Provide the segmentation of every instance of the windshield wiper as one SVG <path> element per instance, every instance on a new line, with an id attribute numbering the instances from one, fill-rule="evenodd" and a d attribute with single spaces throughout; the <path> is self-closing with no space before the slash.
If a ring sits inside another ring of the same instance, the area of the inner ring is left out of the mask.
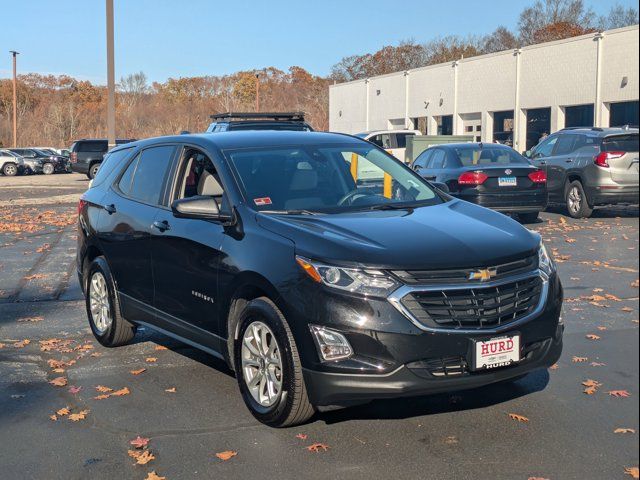
<path id="1" fill-rule="evenodd" d="M 291 215 L 317 215 L 318 212 L 311 211 L 303 209 L 294 209 L 292 210 L 261 210 L 260 213 L 272 214 Z"/>
<path id="2" fill-rule="evenodd" d="M 414 205 L 410 205 L 398 203 L 387 203 L 381 204 L 371 206 L 366 208 L 368 210 L 412 210 L 417 207 Z"/>

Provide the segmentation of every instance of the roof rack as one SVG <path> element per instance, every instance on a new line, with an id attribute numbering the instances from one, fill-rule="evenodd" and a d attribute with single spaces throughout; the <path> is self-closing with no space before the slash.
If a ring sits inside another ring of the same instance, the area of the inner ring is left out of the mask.
<path id="1" fill-rule="evenodd" d="M 215 121 L 246 120 L 269 120 L 292 121 L 304 121 L 304 112 L 226 112 L 210 115 L 210 118 Z"/>
<path id="2" fill-rule="evenodd" d="M 599 131 L 603 131 L 603 128 L 599 127 L 585 126 L 576 126 L 572 127 L 566 127 L 560 130 L 562 131 L 575 130 L 586 130 Z"/>

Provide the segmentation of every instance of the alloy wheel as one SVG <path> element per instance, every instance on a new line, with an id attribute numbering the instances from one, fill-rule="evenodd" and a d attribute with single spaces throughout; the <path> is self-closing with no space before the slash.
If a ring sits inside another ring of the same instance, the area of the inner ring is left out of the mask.
<path id="1" fill-rule="evenodd" d="M 575 186 L 570 189 L 568 196 L 568 208 L 572 214 L 576 214 L 580 211 L 582 204 L 582 197 L 581 193 L 578 188 Z"/>
<path id="2" fill-rule="evenodd" d="M 105 333 L 112 323 L 112 319 L 109 301 L 107 285 L 104 275 L 100 272 L 95 272 L 90 279 L 89 292 L 90 308 L 94 325 L 99 334 Z"/>
<path id="3" fill-rule="evenodd" d="M 278 401 L 282 388 L 282 362 L 280 350 L 275 336 L 272 331 L 264 322 L 254 321 L 248 326 L 243 334 L 241 352 L 243 378 L 248 389 L 254 400 L 263 407 L 270 407 Z"/>
<path id="4" fill-rule="evenodd" d="M 4 168 L 4 174 L 7 176 L 15 176 L 17 172 L 17 168 L 15 165 L 11 164 L 7 164 Z"/>
<path id="5" fill-rule="evenodd" d="M 52 174 L 54 171 L 54 166 L 51 164 L 50 163 L 46 163 L 43 167 L 43 173 L 46 175 Z"/>

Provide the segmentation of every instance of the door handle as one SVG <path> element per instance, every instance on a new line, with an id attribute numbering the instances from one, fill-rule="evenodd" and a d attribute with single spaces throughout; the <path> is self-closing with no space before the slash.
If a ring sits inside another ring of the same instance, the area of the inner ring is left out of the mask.
<path id="1" fill-rule="evenodd" d="M 568 163 L 572 163 L 574 159 L 572 158 L 568 158 L 570 159 L 566 159 L 565 162 Z"/>
<path id="2" fill-rule="evenodd" d="M 170 230 L 170 226 L 168 222 L 169 221 L 163 220 L 165 221 L 155 221 L 152 223 L 152 227 L 155 228 L 161 232 L 163 232 L 167 230 Z"/>
<path id="3" fill-rule="evenodd" d="M 116 212 L 116 208 L 114 204 L 110 204 L 103 207 L 106 212 L 110 215 Z"/>

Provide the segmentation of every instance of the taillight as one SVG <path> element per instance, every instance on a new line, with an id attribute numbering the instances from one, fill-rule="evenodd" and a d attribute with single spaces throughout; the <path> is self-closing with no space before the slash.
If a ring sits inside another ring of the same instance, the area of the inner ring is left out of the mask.
<path id="1" fill-rule="evenodd" d="M 619 158 L 625 155 L 625 152 L 617 151 L 610 151 L 608 152 L 602 152 L 595 157 L 594 162 L 597 166 L 608 168 L 610 167 L 608 161 L 612 159 Z"/>
<path id="2" fill-rule="evenodd" d="M 484 172 L 466 172 L 460 175 L 457 182 L 461 185 L 481 185 L 486 181 L 488 177 Z"/>
<path id="3" fill-rule="evenodd" d="M 547 181 L 547 175 L 545 171 L 543 170 L 538 170 L 528 174 L 529 179 L 533 182 L 536 183 L 546 183 Z"/>
<path id="4" fill-rule="evenodd" d="M 70 160 L 72 163 L 76 163 L 77 161 L 77 154 L 76 152 L 72 152 L 71 154 L 70 152 Z"/>
<path id="5" fill-rule="evenodd" d="M 79 216 L 84 208 L 84 207 L 87 203 L 87 201 L 83 199 L 80 199 L 77 206 L 77 213 Z"/>

